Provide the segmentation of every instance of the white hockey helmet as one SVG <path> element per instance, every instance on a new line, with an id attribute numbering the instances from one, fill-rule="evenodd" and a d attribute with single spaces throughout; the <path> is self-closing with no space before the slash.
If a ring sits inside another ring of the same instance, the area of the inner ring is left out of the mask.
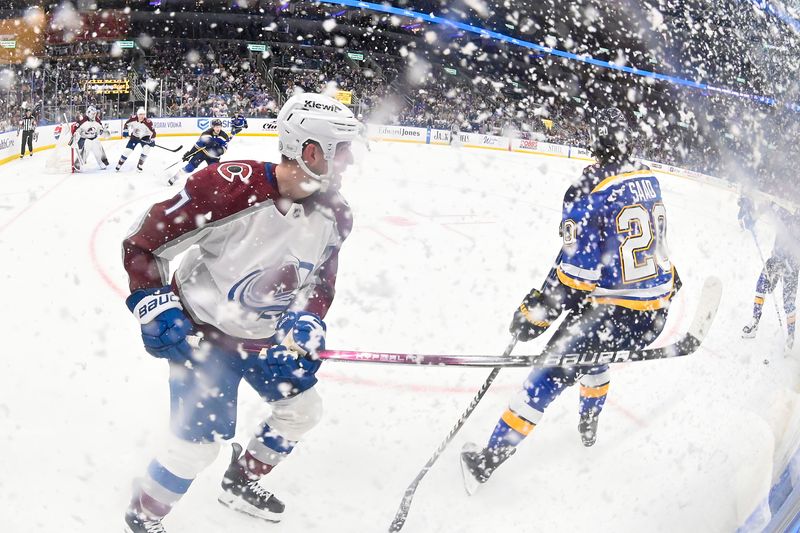
<path id="1" fill-rule="evenodd" d="M 139 107 L 136 112 L 136 115 L 139 116 L 146 116 L 146 109 L 145 111 L 144 107 Z"/>
<path id="2" fill-rule="evenodd" d="M 86 116 L 90 119 L 94 119 L 97 115 L 98 111 L 97 110 L 94 106 L 88 106 L 86 110 Z"/>
<path id="3" fill-rule="evenodd" d="M 358 137 L 359 122 L 345 105 L 330 97 L 313 93 L 301 93 L 293 96 L 285 102 L 278 115 L 277 120 L 280 153 L 290 159 L 297 161 L 303 171 L 326 187 L 333 175 L 333 161 L 338 145 L 342 143 L 352 142 Z M 322 148 L 328 171 L 321 175 L 312 172 L 302 158 L 303 147 L 310 141 L 315 141 Z"/>

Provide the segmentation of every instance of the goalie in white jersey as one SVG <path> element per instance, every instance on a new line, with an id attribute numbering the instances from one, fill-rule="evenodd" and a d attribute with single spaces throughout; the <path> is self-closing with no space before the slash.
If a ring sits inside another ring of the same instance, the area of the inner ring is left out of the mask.
<path id="1" fill-rule="evenodd" d="M 108 136 L 108 131 L 101 121 L 97 109 L 90 105 L 86 111 L 72 127 L 72 133 L 73 135 L 71 143 L 76 155 L 74 163 L 74 170 L 78 171 L 86 168 L 89 154 L 93 156 L 101 169 L 105 169 L 109 163 L 103 147 L 99 138 Z"/>
<path id="2" fill-rule="evenodd" d="M 315 355 L 325 347 L 325 316 L 333 300 L 339 250 L 352 227 L 350 208 L 338 192 L 341 173 L 353 162 L 349 144 L 357 138 L 359 123 L 347 107 L 332 99 L 318 94 L 298 94 L 287 101 L 278 117 L 280 164 L 245 159 L 212 165 L 192 175 L 179 195 L 150 207 L 122 246 L 132 294 L 126 302 L 140 323 L 146 351 L 170 362 L 171 436 L 168 443 L 157 453 L 135 492 L 125 520 L 128 533 L 164 532 L 161 520 L 187 491 L 195 477 L 216 459 L 223 439 L 231 439 L 235 433 L 238 385 L 243 378 L 272 408 L 272 413 L 244 450 L 235 443 L 230 465 L 222 480 L 221 504 L 269 521 L 280 521 L 285 505 L 256 482 L 287 457 L 294 447 L 321 418 L 321 399 L 314 386 L 321 361 Z M 253 340 L 272 344 L 265 357 L 247 356 L 241 347 Z M 170 260 L 184 253 L 173 279 L 168 278 Z M 203 339 L 199 349 L 192 349 L 187 339 Z"/>

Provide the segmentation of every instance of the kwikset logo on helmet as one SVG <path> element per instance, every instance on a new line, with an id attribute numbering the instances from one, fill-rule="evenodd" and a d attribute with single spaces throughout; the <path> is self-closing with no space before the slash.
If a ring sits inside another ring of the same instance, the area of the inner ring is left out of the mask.
<path id="1" fill-rule="evenodd" d="M 310 108 L 336 112 L 340 110 L 338 107 L 334 105 L 323 104 L 319 102 L 311 100 L 306 100 L 303 106 Z"/>

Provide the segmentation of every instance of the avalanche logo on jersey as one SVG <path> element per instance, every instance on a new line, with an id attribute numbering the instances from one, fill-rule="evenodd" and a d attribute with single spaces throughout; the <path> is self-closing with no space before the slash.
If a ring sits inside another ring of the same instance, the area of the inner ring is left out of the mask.
<path id="1" fill-rule="evenodd" d="M 92 125 L 81 128 L 86 139 L 95 139 L 99 134 L 99 130 L 95 125 Z"/>
<path id="2" fill-rule="evenodd" d="M 260 319 L 272 320 L 280 316 L 287 308 L 294 298 L 297 291 L 314 267 L 311 263 L 304 262 L 293 256 L 288 256 L 280 267 L 257 270 L 250 273 L 233 285 L 228 294 L 228 300 L 237 303 L 246 310 L 259 315 Z"/>
<path id="3" fill-rule="evenodd" d="M 226 180 L 230 182 L 237 180 L 247 183 L 253 171 L 251 166 L 245 163 L 237 162 L 227 162 L 220 164 L 217 168 L 217 172 Z"/>

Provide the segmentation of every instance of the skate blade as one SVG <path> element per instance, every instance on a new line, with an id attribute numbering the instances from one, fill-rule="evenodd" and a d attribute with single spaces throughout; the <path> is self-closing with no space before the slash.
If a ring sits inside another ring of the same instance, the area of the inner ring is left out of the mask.
<path id="1" fill-rule="evenodd" d="M 273 513 L 265 510 L 260 510 L 245 502 L 230 493 L 224 492 L 218 496 L 219 503 L 231 509 L 250 516 L 272 522 L 280 522 L 282 518 L 282 514 Z"/>
<path id="2" fill-rule="evenodd" d="M 477 492 L 481 484 L 471 473 L 468 466 L 465 462 L 461 453 L 459 456 L 459 462 L 460 462 L 464 488 L 468 496 L 472 496 Z M 462 452 L 477 452 L 481 450 L 476 444 L 469 442 L 462 447 Z"/>

